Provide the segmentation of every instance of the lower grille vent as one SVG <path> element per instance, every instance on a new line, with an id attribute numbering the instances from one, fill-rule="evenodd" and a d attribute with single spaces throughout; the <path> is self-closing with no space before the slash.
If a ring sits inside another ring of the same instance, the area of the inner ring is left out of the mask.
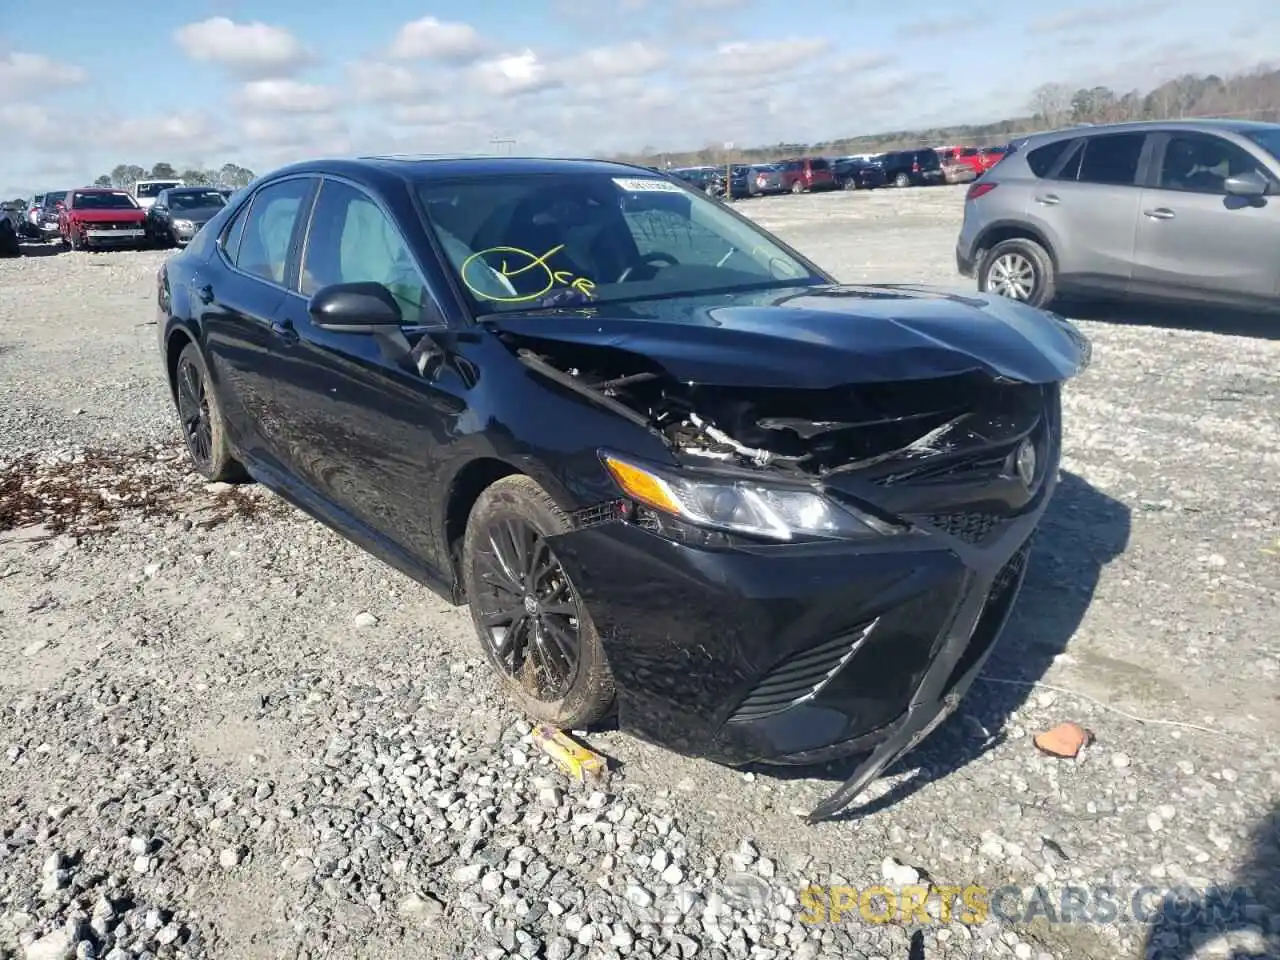
<path id="1" fill-rule="evenodd" d="M 971 544 L 980 544 L 999 532 L 1003 524 L 1003 518 L 994 514 L 978 512 L 960 512 L 956 513 L 932 514 L 921 518 L 928 524 L 947 534 Z"/>
<path id="2" fill-rule="evenodd" d="M 730 718 L 730 722 L 744 722 L 757 720 L 780 713 L 816 696 L 850 660 L 869 635 L 878 621 L 873 621 L 850 632 L 798 653 L 786 659 L 761 680 Z"/>

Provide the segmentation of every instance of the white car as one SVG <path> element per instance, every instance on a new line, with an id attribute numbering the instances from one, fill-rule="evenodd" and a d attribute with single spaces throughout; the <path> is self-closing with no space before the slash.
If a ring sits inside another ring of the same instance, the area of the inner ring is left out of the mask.
<path id="1" fill-rule="evenodd" d="M 133 188 L 132 193 L 139 205 L 145 210 L 152 206 L 160 192 L 166 189 L 185 186 L 185 181 L 178 179 L 146 179 L 136 181 Z"/>

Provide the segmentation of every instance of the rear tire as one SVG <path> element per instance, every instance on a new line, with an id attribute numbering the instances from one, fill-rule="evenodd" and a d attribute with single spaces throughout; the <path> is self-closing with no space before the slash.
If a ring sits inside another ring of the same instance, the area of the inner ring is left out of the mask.
<path id="1" fill-rule="evenodd" d="M 195 470 L 210 482 L 239 482 L 248 478 L 243 466 L 234 458 L 217 398 L 213 391 L 203 357 L 194 343 L 188 343 L 182 350 L 177 360 L 175 382 L 176 405 L 188 453 Z"/>
<path id="2" fill-rule="evenodd" d="M 508 694 L 530 717 L 560 729 L 584 728 L 604 718 L 614 705 L 615 687 L 599 635 L 577 592 L 547 541 L 573 528 L 571 522 L 546 491 L 527 475 L 512 475 L 495 482 L 480 495 L 468 519 L 462 551 L 462 573 L 472 616 L 481 646 Z M 565 648 L 574 648 L 573 657 L 563 656 Z M 516 549 L 517 537 L 527 550 Z"/>
<path id="3" fill-rule="evenodd" d="M 894 178 L 893 182 L 895 187 L 900 188 L 910 187 L 912 185 L 910 176 L 907 173 L 903 172 L 897 174 Z"/>
<path id="4" fill-rule="evenodd" d="M 1047 307 L 1056 296 L 1056 278 L 1052 259 L 1042 245 L 1028 238 L 1015 238 L 998 243 L 983 256 L 978 272 L 978 286 L 980 291 L 1005 297 L 1039 308 Z"/>
<path id="5" fill-rule="evenodd" d="M 792 194 L 800 194 L 804 192 L 804 184 L 798 180 L 793 182 L 791 189 Z"/>

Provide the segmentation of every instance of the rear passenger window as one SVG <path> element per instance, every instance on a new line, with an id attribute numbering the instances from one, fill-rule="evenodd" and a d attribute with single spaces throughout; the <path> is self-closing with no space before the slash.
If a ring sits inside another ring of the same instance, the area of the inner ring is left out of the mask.
<path id="1" fill-rule="evenodd" d="M 1145 133 L 1103 135 L 1087 139 L 1084 143 L 1078 178 L 1079 182 L 1110 185 L 1135 185 L 1139 162 L 1145 140 Z"/>
<path id="2" fill-rule="evenodd" d="M 245 223 L 251 203 L 247 201 L 242 208 L 238 211 L 231 222 L 224 231 L 220 243 L 224 253 L 231 262 L 235 263 Z"/>
<path id="3" fill-rule="evenodd" d="M 1035 148 L 1027 153 L 1026 160 L 1028 167 L 1037 178 L 1045 178 L 1064 154 L 1067 148 L 1077 141 L 1068 139 L 1054 142 Z"/>
<path id="4" fill-rule="evenodd" d="M 289 250 L 302 201 L 308 196 L 313 184 L 310 178 L 298 178 L 269 185 L 258 192 L 253 200 L 235 262 L 240 270 L 276 284 L 284 283 Z"/>

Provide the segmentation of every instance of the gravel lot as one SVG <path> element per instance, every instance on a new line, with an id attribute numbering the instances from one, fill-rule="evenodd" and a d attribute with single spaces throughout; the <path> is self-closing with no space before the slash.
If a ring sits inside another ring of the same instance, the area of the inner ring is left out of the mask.
<path id="1" fill-rule="evenodd" d="M 263 957 L 953 957 L 1080 958 L 1280 956 L 1280 752 L 1266 744 L 1280 729 L 1280 552 L 1280 342 L 1208 317 L 1106 316 L 1081 323 L 1095 344 L 1094 365 L 1067 392 L 1065 471 L 1010 629 L 964 708 L 875 790 L 859 816 L 810 828 L 797 817 L 831 790 L 841 771 L 743 773 L 680 757 L 608 731 L 589 738 L 617 767 L 603 790 L 570 785 L 526 744 L 527 727 L 496 690 L 467 617 L 259 489 L 211 488 L 187 474 L 156 354 L 152 287 L 162 252 L 75 254 L 28 248 L 34 255 L 0 262 L 0 528 L 44 516 L 48 525 L 0 534 L 0 958 Z M 740 206 L 843 278 L 960 284 L 951 261 L 963 187 L 778 198 Z M 808 884 L 866 886 L 883 884 L 1045 885 L 1055 908 L 1065 887 L 1115 887 L 1122 914 L 1113 922 L 1048 923 L 1023 901 L 1005 901 L 1024 918 L 962 922 L 804 923 L 796 892 Z M 1236 886 L 1253 887 L 1238 916 L 1179 925 L 1130 913 L 1132 891 Z M 1075 762 L 1040 755 L 1031 736 L 1064 720 L 1084 724 L 1097 739 Z"/>

